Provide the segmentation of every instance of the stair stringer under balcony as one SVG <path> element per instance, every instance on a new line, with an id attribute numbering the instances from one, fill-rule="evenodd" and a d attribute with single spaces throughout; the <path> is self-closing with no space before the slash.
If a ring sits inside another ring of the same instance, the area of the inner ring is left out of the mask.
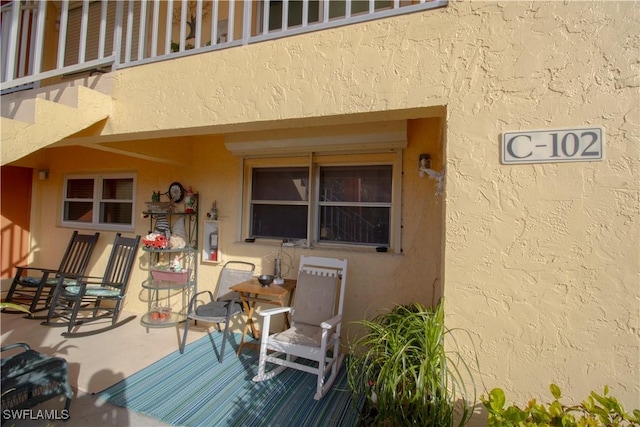
<path id="1" fill-rule="evenodd" d="M 112 110 L 112 99 L 110 95 L 82 86 L 78 86 L 71 89 L 76 91 L 77 102 L 75 106 L 70 106 L 40 98 L 35 98 L 24 101 L 21 108 L 33 108 L 33 122 L 25 122 L 2 117 L 0 122 L 2 139 L 1 150 L 1 165 L 9 164 L 39 150 L 50 146 L 95 124 L 108 118 Z"/>

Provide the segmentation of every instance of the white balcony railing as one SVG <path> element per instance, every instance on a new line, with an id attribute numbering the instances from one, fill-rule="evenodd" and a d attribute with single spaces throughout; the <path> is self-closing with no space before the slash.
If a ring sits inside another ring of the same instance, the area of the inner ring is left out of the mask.
<path id="1" fill-rule="evenodd" d="M 69 1 L 15 0 L 1 5 L 1 89 L 4 93 L 24 87 L 36 86 L 44 79 L 94 71 L 107 71 L 182 56 L 207 52 L 293 35 L 446 6 L 447 0 L 286 0 L 274 1 L 230 0 L 226 1 L 210 0 L 85 0 Z"/>

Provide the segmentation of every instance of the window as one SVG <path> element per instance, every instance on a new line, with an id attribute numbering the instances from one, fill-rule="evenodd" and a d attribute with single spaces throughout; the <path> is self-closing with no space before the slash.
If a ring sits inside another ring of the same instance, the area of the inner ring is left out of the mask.
<path id="1" fill-rule="evenodd" d="M 374 166 L 355 166 L 321 167 L 319 173 L 319 231 L 318 241 L 369 244 L 378 246 L 390 244 L 391 203 L 392 189 L 392 165 L 376 165 Z"/>
<path id="2" fill-rule="evenodd" d="M 246 171 L 250 188 L 245 190 L 249 195 L 246 233 L 251 237 L 278 240 L 306 240 L 314 245 L 333 244 L 367 246 L 392 246 L 400 231 L 394 228 L 394 220 L 399 214 L 394 209 L 394 197 L 398 197 L 399 190 L 394 186 L 399 185 L 400 178 L 393 178 L 399 167 L 399 154 L 369 155 L 369 160 L 377 158 L 385 162 L 375 163 L 362 161 L 363 156 L 351 155 L 340 156 L 339 162 L 335 157 L 316 157 L 311 166 L 294 165 L 288 166 L 281 165 L 273 166 L 268 159 L 254 159 L 246 161 Z M 273 159 L 273 163 L 283 163 L 283 159 Z"/>
<path id="3" fill-rule="evenodd" d="M 123 175 L 73 176 L 65 177 L 63 203 L 62 224 L 75 227 L 107 229 L 129 231 L 134 229 L 133 205 L 135 189 L 135 176 L 128 174 Z"/>
<path id="4" fill-rule="evenodd" d="M 309 205 L 309 169 L 304 167 L 282 168 L 257 168 L 252 170 L 251 223 L 250 234 L 255 237 L 305 239 L 307 232 Z M 286 221 L 281 220 L 286 217 Z"/>

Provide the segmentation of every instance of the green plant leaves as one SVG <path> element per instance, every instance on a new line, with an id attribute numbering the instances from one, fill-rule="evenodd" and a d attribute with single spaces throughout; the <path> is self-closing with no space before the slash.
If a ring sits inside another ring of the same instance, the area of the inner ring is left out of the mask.
<path id="1" fill-rule="evenodd" d="M 560 389 L 557 385 L 552 383 L 550 386 L 550 389 L 551 393 L 555 399 L 560 399 L 561 397 L 561 391 Z"/>
<path id="2" fill-rule="evenodd" d="M 559 401 L 561 397 L 561 390 L 556 384 L 550 384 L 550 391 L 555 400 L 547 405 L 537 403 L 535 399 L 531 400 L 523 410 L 515 405 L 504 408 L 505 400 L 505 393 L 499 388 L 492 390 L 487 398 L 480 398 L 488 413 L 488 426 L 492 427 L 503 426 L 551 426 L 574 427 L 598 427 L 605 426 L 609 427 L 636 426 L 640 425 L 640 410 L 634 410 L 632 415 L 627 414 L 616 398 L 608 396 L 609 388 L 605 386 L 603 396 L 593 391 L 580 405 L 566 406 Z"/>
<path id="3" fill-rule="evenodd" d="M 505 394 L 503 390 L 499 388 L 494 388 L 490 393 L 490 405 L 493 410 L 498 411 L 502 410 L 506 401 Z"/>
<path id="4" fill-rule="evenodd" d="M 460 426 L 471 418 L 471 409 L 475 403 L 475 394 L 470 400 L 464 379 L 471 376 L 469 368 L 458 353 L 446 353 L 444 344 L 445 336 L 451 336 L 444 324 L 444 314 L 442 302 L 432 309 L 427 309 L 419 303 L 414 304 L 397 306 L 391 310 L 372 319 L 355 322 L 364 327 L 366 332 L 357 340 L 349 344 L 350 355 L 346 363 L 349 386 L 356 401 L 369 401 L 371 405 L 364 405 L 361 416 L 374 425 L 452 426 L 454 422 L 454 407 L 461 402 Z"/>

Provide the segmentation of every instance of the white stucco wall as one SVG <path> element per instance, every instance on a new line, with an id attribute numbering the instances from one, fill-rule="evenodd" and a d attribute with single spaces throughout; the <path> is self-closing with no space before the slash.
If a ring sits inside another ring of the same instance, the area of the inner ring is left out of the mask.
<path id="1" fill-rule="evenodd" d="M 434 279 L 445 296 L 448 326 L 466 329 L 473 336 L 479 363 L 478 390 L 504 387 L 509 401 L 525 404 L 528 399 L 549 400 L 548 385 L 556 382 L 569 402 L 577 402 L 607 384 L 628 409 L 640 408 L 639 174 L 640 74 L 638 68 L 640 8 L 639 2 L 535 2 L 452 2 L 446 8 L 123 70 L 115 74 L 113 111 L 99 138 L 124 141 L 181 135 L 176 142 L 190 149 L 194 163 L 190 168 L 158 170 L 140 160 L 126 165 L 147 173 L 140 190 L 155 188 L 175 172 L 202 192 L 209 187 L 203 206 L 217 198 L 225 208 L 236 206 L 237 165 L 215 134 L 273 128 L 430 117 L 435 106 L 446 112 L 441 141 L 423 141 L 419 131 L 405 152 L 405 168 L 412 169 L 417 154 L 430 147 L 447 173 L 445 196 L 437 201 L 414 174 L 403 183 L 407 205 L 408 246 L 403 257 L 334 253 L 351 257 L 354 288 L 348 297 L 349 318 L 357 318 L 372 306 L 389 304 L 390 297 L 430 299 Z M 510 130 L 602 126 L 606 136 L 606 159 L 600 162 L 532 165 L 500 165 L 500 133 Z M 236 253 L 262 260 L 263 252 L 228 242 Z M 220 195 L 206 174 L 220 166 L 218 178 L 227 189 Z M 419 121 L 414 124 L 428 135 L 436 124 Z M 107 155 L 108 168 L 124 167 Z M 442 240 L 433 243 L 434 230 L 442 230 Z M 228 214 L 233 229 L 235 211 Z M 428 258 L 432 251 L 441 262 Z"/>

